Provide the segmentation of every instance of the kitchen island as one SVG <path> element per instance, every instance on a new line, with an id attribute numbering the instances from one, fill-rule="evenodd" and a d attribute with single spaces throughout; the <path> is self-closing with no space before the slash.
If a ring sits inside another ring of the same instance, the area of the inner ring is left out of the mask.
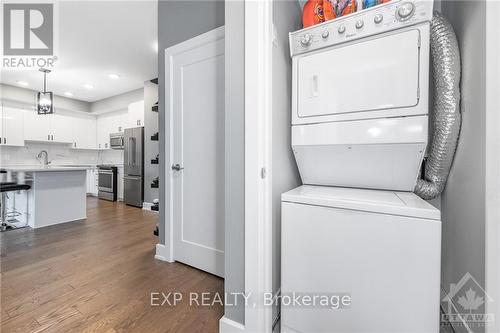
<path id="1" fill-rule="evenodd" d="M 28 225 L 33 228 L 38 228 L 68 222 L 81 220 L 86 218 L 86 167 L 60 167 L 56 166 L 40 167 L 21 166 L 19 167 L 4 168 L 5 170 L 17 173 L 18 179 L 23 177 L 18 177 L 24 172 L 26 183 L 32 185 L 27 195 L 28 203 Z"/>

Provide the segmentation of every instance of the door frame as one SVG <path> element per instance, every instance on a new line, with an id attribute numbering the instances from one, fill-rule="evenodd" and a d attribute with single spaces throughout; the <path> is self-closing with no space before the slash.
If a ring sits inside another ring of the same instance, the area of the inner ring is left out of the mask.
<path id="1" fill-rule="evenodd" d="M 255 306 L 250 305 L 245 307 L 245 321 L 244 330 L 250 332 L 271 332 L 273 323 L 272 316 L 272 306 L 264 306 L 263 293 L 272 294 L 272 168 L 272 71 L 273 19 L 273 0 L 265 1 L 245 1 L 245 152 L 245 294 L 251 295 L 250 300 Z"/>
<path id="2" fill-rule="evenodd" d="M 232 320 L 224 316 L 220 321 L 220 333 L 247 332 L 258 332 L 269 333 L 273 331 L 272 306 L 264 306 L 263 293 L 272 294 L 272 170 L 271 164 L 272 160 L 271 132 L 272 128 L 272 74 L 273 16 L 273 0 L 264 0 L 260 1 L 244 0 L 244 41 L 245 49 L 244 53 L 245 61 L 244 70 L 245 80 L 244 95 L 245 131 L 244 194 L 245 198 L 244 209 L 244 243 L 244 286 L 245 294 L 249 298 L 244 310 L 244 324 Z"/>
<path id="3" fill-rule="evenodd" d="M 189 50 L 224 38 L 225 34 L 225 25 L 217 28 L 175 45 L 165 49 L 165 110 L 166 114 L 165 119 L 165 127 L 166 131 L 165 136 L 165 149 L 163 153 L 165 161 L 165 183 L 166 207 L 160 209 L 165 209 L 165 245 L 161 244 L 156 244 L 156 253 L 155 258 L 161 260 L 169 262 L 174 262 L 174 235 L 173 230 L 174 226 L 173 219 L 173 183 L 172 179 L 173 175 L 171 168 L 173 162 L 173 101 L 171 97 L 173 94 L 173 57 L 178 54 Z"/>

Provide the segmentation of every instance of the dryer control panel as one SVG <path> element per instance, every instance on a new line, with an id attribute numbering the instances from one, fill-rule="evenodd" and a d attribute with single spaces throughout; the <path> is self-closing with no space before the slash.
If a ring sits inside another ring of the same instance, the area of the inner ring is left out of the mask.
<path id="1" fill-rule="evenodd" d="M 385 32 L 427 21 L 431 21 L 433 14 L 433 0 L 400 0 L 383 4 L 342 17 L 294 32 L 290 33 L 290 51 L 292 56 L 331 46 Z"/>

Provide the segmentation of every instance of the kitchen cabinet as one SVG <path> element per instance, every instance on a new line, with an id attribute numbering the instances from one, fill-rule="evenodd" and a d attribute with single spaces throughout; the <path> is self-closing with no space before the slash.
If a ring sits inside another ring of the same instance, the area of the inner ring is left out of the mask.
<path id="1" fill-rule="evenodd" d="M 75 149 L 97 149 L 97 137 L 96 139 L 97 131 L 97 121 L 95 117 L 87 116 L 82 116 L 80 117 L 75 117 L 71 120 L 77 125 L 74 131 L 74 139 L 72 147 Z"/>
<path id="2" fill-rule="evenodd" d="M 24 139 L 28 141 L 50 141 L 50 124 L 53 114 L 45 115 L 38 115 L 36 111 L 32 110 L 25 110 L 24 115 Z"/>
<path id="3" fill-rule="evenodd" d="M 109 127 L 108 123 L 110 122 L 109 117 L 110 116 L 104 115 L 97 117 L 97 148 L 100 149 L 108 149 L 109 147 L 109 134 L 108 127 Z"/>
<path id="4" fill-rule="evenodd" d="M 91 169 L 87 169 L 86 176 L 86 185 L 87 191 L 86 189 L 87 195 L 91 194 L 91 190 L 92 186 L 91 185 L 93 184 L 92 179 L 92 171 Z"/>
<path id="5" fill-rule="evenodd" d="M 50 129 L 51 141 L 62 143 L 71 143 L 75 141 L 75 132 L 80 125 L 75 120 L 75 118 L 68 115 L 56 113 L 56 114 L 51 115 L 50 122 Z"/>
<path id="6" fill-rule="evenodd" d="M 24 110 L 22 109 L 6 107 L 2 107 L 0 110 L 0 144 L 7 146 L 24 146 L 24 128 L 23 126 Z"/>
<path id="7" fill-rule="evenodd" d="M 39 115 L 35 110 L 26 110 L 24 113 L 24 140 L 33 141 L 55 142 L 64 143 L 70 143 L 74 142 L 75 131 L 79 125 L 74 119 L 75 118 L 67 114 L 57 114 Z"/>
<path id="8" fill-rule="evenodd" d="M 117 196 L 119 201 L 123 201 L 124 193 L 124 166 L 118 166 L 117 169 L 117 178 L 118 176 L 117 183 Z"/>
<path id="9" fill-rule="evenodd" d="M 129 104 L 128 109 L 128 117 L 127 128 L 142 127 L 144 126 L 144 101 L 140 101 Z"/>
<path id="10" fill-rule="evenodd" d="M 87 193 L 88 195 L 97 196 L 98 194 L 98 171 L 96 167 L 94 167 L 87 170 L 87 181 L 86 179 L 87 187 Z"/>
<path id="11" fill-rule="evenodd" d="M 127 109 L 97 116 L 80 112 L 61 112 L 45 115 L 39 115 L 33 109 L 20 109 L 3 107 L 0 111 L 0 131 L 1 145 L 25 146 L 23 141 L 53 142 L 70 144 L 73 149 L 110 149 L 110 133 L 123 132 L 125 128 L 142 126 L 144 121 L 144 111 L 139 105 L 144 103 L 140 102 L 135 106 L 131 107 L 132 115 Z M 129 126 L 130 122 L 134 122 L 134 126 Z"/>
<path id="12" fill-rule="evenodd" d="M 113 133 L 123 132 L 126 123 L 128 118 L 127 112 L 121 111 L 102 115 L 97 118 L 97 149 L 110 149 L 110 134 Z"/>

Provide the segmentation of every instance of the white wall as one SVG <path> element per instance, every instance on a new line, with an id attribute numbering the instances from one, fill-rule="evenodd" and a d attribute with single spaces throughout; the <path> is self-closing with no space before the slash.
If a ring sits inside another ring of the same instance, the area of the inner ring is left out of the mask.
<path id="1" fill-rule="evenodd" d="M 139 101 L 144 100 L 144 89 L 140 88 L 135 90 L 118 95 L 110 97 L 105 99 L 90 103 L 90 110 L 92 113 L 99 114 L 117 111 L 123 109 L 127 109 L 129 104 Z"/>
<path id="2" fill-rule="evenodd" d="M 451 283 L 457 283 L 465 273 L 470 272 L 481 285 L 485 287 L 485 226 L 486 184 L 485 176 L 486 164 L 485 146 L 486 120 L 485 89 L 486 80 L 485 55 L 486 43 L 485 39 L 486 1 L 443 1 L 441 5 L 443 14 L 451 21 L 456 33 L 461 51 L 462 69 L 461 94 L 462 125 L 459 143 L 454 162 L 446 188 L 441 197 L 441 205 L 443 225 L 442 238 L 442 286 L 448 293 Z M 484 327 L 472 326 L 473 332 L 484 332 Z M 466 331 L 463 326 L 458 325 L 454 328 L 459 332 Z"/>
<path id="3" fill-rule="evenodd" d="M 273 1 L 273 22 L 276 34 L 274 43 L 272 59 L 272 100 L 273 113 L 272 124 L 272 183 L 273 245 L 273 292 L 278 293 L 281 283 L 281 194 L 301 184 L 299 175 L 291 148 L 291 85 L 292 81 L 291 60 L 289 50 L 288 33 L 301 28 L 301 10 L 297 1 Z M 276 309 L 273 309 L 273 319 L 277 317 Z"/>
<path id="4" fill-rule="evenodd" d="M 71 145 L 54 143 L 47 143 L 27 142 L 24 147 L 1 146 L 0 163 L 1 166 L 34 165 L 38 165 L 41 163 L 35 158 L 41 150 L 46 150 L 49 155 L 49 161 L 52 161 L 52 164 L 62 165 L 83 164 L 90 164 L 94 165 L 99 163 L 99 155 L 97 151 L 88 150 L 75 150 L 70 148 Z"/>
<path id="5" fill-rule="evenodd" d="M 35 158 L 41 150 L 47 150 L 50 162 L 55 165 L 87 165 L 110 164 L 119 165 L 123 164 L 123 151 L 119 150 L 104 150 L 100 151 L 94 150 L 84 150 L 72 149 L 69 144 L 34 142 L 26 142 L 24 147 L 20 147 L 4 146 L 0 147 L 0 166 L 38 165 L 41 163 Z"/>
<path id="6" fill-rule="evenodd" d="M 487 313 L 494 314 L 496 321 L 494 325 L 487 328 L 487 333 L 500 332 L 500 306 L 498 302 L 500 298 L 500 191 L 500 97 L 500 65 L 498 59 L 500 59 L 500 2 L 490 0 L 486 5 L 486 45 L 487 49 L 486 66 L 486 151 L 486 290 L 494 302 L 487 304 Z"/>
<path id="7" fill-rule="evenodd" d="M 0 99 L 6 103 L 14 104 L 31 105 L 34 107 L 35 103 L 36 93 L 38 91 L 33 90 L 4 84 L 0 84 Z M 62 109 L 62 110 L 73 111 L 90 112 L 90 103 L 73 99 L 67 98 L 62 96 L 56 95 L 54 98 L 54 102 L 55 110 Z"/>

